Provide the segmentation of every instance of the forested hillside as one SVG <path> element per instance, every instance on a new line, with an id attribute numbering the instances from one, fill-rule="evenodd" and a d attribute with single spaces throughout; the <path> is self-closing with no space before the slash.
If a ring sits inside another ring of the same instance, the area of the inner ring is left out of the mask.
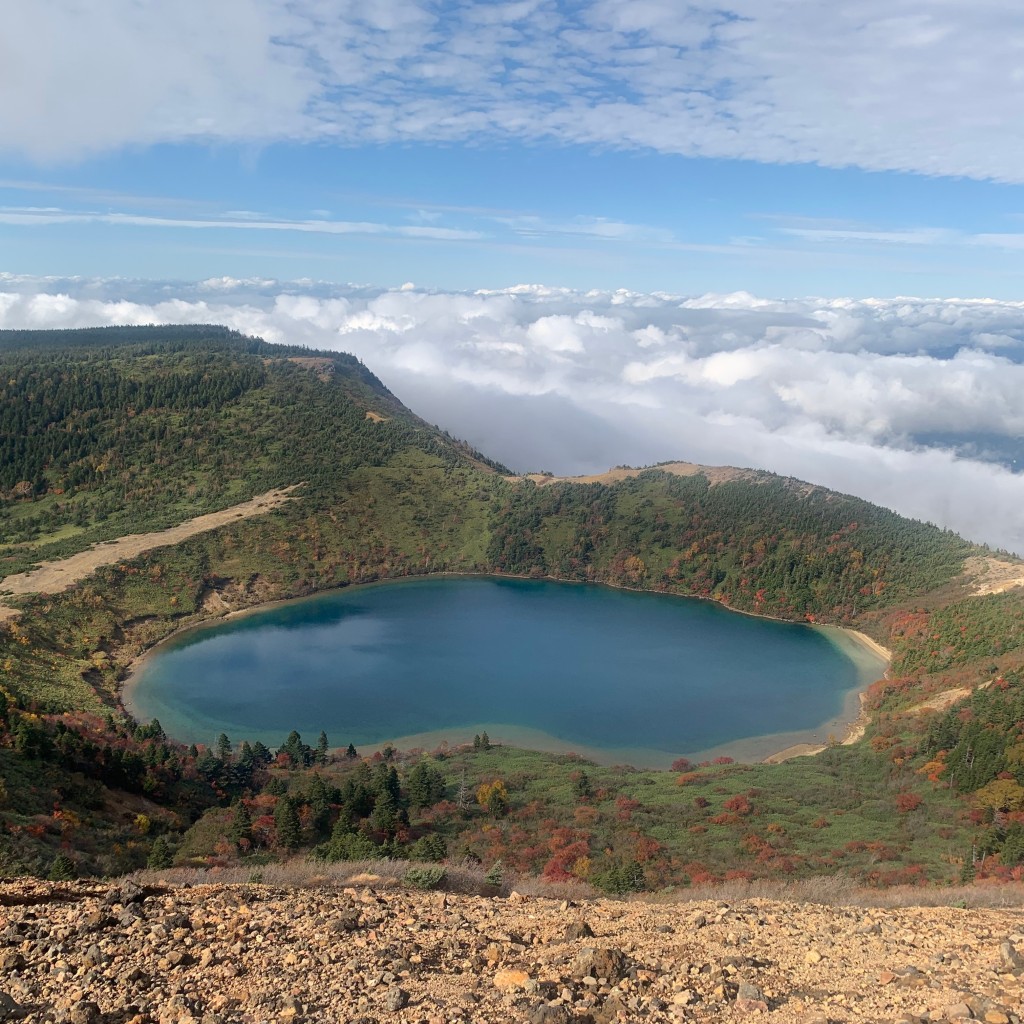
<path id="1" fill-rule="evenodd" d="M 321 506 L 337 493 L 338 483 L 361 467 L 380 467 L 409 449 L 451 466 L 483 457 L 428 426 L 405 409 L 362 364 L 349 355 L 269 345 L 216 327 L 192 328 L 119 328 L 80 332 L 0 332 L 0 536 L 4 543 L 0 574 L 14 573 L 33 561 L 56 557 L 120 533 L 158 528 L 235 503 L 276 486 L 305 482 L 308 494 Z"/>
<path id="2" fill-rule="evenodd" d="M 6 795 L 0 793 L 8 870 L 39 869 L 61 855 L 60 869 L 113 871 L 145 860 L 268 857 L 316 846 L 328 859 L 375 852 L 431 859 L 449 852 L 559 877 L 585 878 L 613 891 L 741 874 L 847 870 L 874 881 L 957 876 L 971 847 L 1001 851 L 1018 793 L 1002 784 L 999 806 L 960 799 L 1010 775 L 1024 787 L 1024 763 L 1009 740 L 968 777 L 945 768 L 981 741 L 961 735 L 965 718 L 915 710 L 915 702 L 949 687 L 997 679 L 998 687 L 969 713 L 981 729 L 1014 713 L 1020 642 L 1020 593 L 970 599 L 960 579 L 965 556 L 980 552 L 956 536 L 834 492 L 762 472 L 720 482 L 653 469 L 611 485 L 564 482 L 538 488 L 414 416 L 361 363 L 346 355 L 269 345 L 216 327 L 0 333 L 0 576 L 126 533 L 155 529 L 225 507 L 274 487 L 298 485 L 292 501 L 273 511 L 110 566 L 66 592 L 13 599 L 22 614 L 0 627 L 0 666 L 6 710 L 0 728 Z M 794 619 L 855 624 L 897 647 L 893 678 L 870 694 L 874 721 L 864 744 L 780 766 L 710 765 L 669 773 L 639 773 L 506 750 L 440 751 L 434 756 L 322 757 L 284 742 L 281 753 L 180 748 L 155 728 L 126 721 L 117 702 L 130 659 L 177 629 L 232 609 L 364 581 L 440 571 L 500 572 L 602 582 L 712 599 L 742 610 Z"/>

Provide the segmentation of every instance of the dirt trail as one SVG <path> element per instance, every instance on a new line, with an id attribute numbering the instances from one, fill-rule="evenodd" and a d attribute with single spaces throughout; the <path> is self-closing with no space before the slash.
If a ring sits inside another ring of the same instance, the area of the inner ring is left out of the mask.
<path id="1" fill-rule="evenodd" d="M 143 534 L 133 534 L 100 543 L 67 558 L 43 563 L 37 569 L 0 579 L 0 594 L 15 596 L 60 592 L 81 581 L 101 567 L 136 557 L 157 548 L 174 544 L 233 522 L 265 514 L 294 499 L 292 493 L 302 483 L 272 490 L 237 505 L 215 512 L 199 516 L 167 529 Z M 19 610 L 3 603 L 0 598 L 0 622 L 20 614 Z"/>

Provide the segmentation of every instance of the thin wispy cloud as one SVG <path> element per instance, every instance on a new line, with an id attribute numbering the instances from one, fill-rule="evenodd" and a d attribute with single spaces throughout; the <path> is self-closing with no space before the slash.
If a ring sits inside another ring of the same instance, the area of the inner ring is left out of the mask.
<path id="1" fill-rule="evenodd" d="M 383 0 L 368 7 L 345 0 L 222 0 L 140 5 L 123 0 L 56 0 L 49 4 L 16 4 L 7 14 L 4 62 L 5 93 L 19 98 L 0 107 L 0 148 L 39 160 L 66 160 L 128 146 L 190 140 L 223 142 L 328 141 L 347 146 L 398 142 L 543 141 L 775 163 L 801 162 L 1020 182 L 1024 176 L 1019 157 L 1024 80 L 1019 71 L 1024 12 L 1004 3 L 853 0 L 840 5 L 801 0 L 780 4 L 735 0 L 723 6 L 697 2 L 681 9 L 673 0 L 563 2 L 429 3 L 424 0 Z"/>
<path id="2" fill-rule="evenodd" d="M 519 469 L 548 469 L 557 473 L 590 473 L 618 463 L 643 464 L 672 459 L 767 468 L 853 493 L 987 542 L 1024 553 L 1024 473 L 1015 472 L 1024 434 L 1024 302 L 909 298 L 774 300 L 741 293 L 682 296 L 621 290 L 580 292 L 534 285 L 469 292 L 427 292 L 410 284 L 396 289 L 222 277 L 191 283 L 85 279 L 41 279 L 0 274 L 0 327 L 69 327 L 122 323 L 217 322 L 273 340 L 357 353 L 412 409 Z"/>
<path id="3" fill-rule="evenodd" d="M 392 235 L 411 238 L 458 241 L 479 239 L 483 237 L 479 232 L 436 226 L 412 225 L 398 225 L 370 222 L 335 221 L 327 219 L 295 220 L 269 220 L 247 211 L 232 211 L 219 218 L 177 218 L 110 212 L 76 212 L 52 208 L 22 207 L 18 208 L 0 207 L 0 224 L 24 226 L 42 226 L 64 224 L 103 224 L 127 227 L 236 230 L 309 233 L 335 235 Z"/>

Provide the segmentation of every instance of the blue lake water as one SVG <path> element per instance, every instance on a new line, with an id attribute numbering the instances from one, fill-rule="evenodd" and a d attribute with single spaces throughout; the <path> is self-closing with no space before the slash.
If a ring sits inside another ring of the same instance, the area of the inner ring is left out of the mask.
<path id="1" fill-rule="evenodd" d="M 481 577 L 435 577 L 350 588 L 276 606 L 184 633 L 155 650 L 126 687 L 126 703 L 139 720 L 159 719 L 168 734 L 185 741 L 211 743 L 222 730 L 234 741 L 258 739 L 276 748 L 294 728 L 310 743 L 325 729 L 332 745 L 374 749 L 388 740 L 404 747 L 463 742 L 486 728 L 491 739 L 539 749 L 574 750 L 603 761 L 662 767 L 677 756 L 728 754 L 752 760 L 796 742 L 823 740 L 856 715 L 856 691 L 881 675 L 885 664 L 845 633 L 743 616 L 706 602 L 592 586 Z"/>

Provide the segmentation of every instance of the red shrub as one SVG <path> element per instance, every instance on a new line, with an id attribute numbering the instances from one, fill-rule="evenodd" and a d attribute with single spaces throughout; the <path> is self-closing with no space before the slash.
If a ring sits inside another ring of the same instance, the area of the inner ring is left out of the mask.
<path id="1" fill-rule="evenodd" d="M 901 813 L 907 813 L 914 810 L 922 804 L 922 798 L 917 794 L 912 792 L 898 793 L 896 799 L 896 804 L 897 810 Z"/>

